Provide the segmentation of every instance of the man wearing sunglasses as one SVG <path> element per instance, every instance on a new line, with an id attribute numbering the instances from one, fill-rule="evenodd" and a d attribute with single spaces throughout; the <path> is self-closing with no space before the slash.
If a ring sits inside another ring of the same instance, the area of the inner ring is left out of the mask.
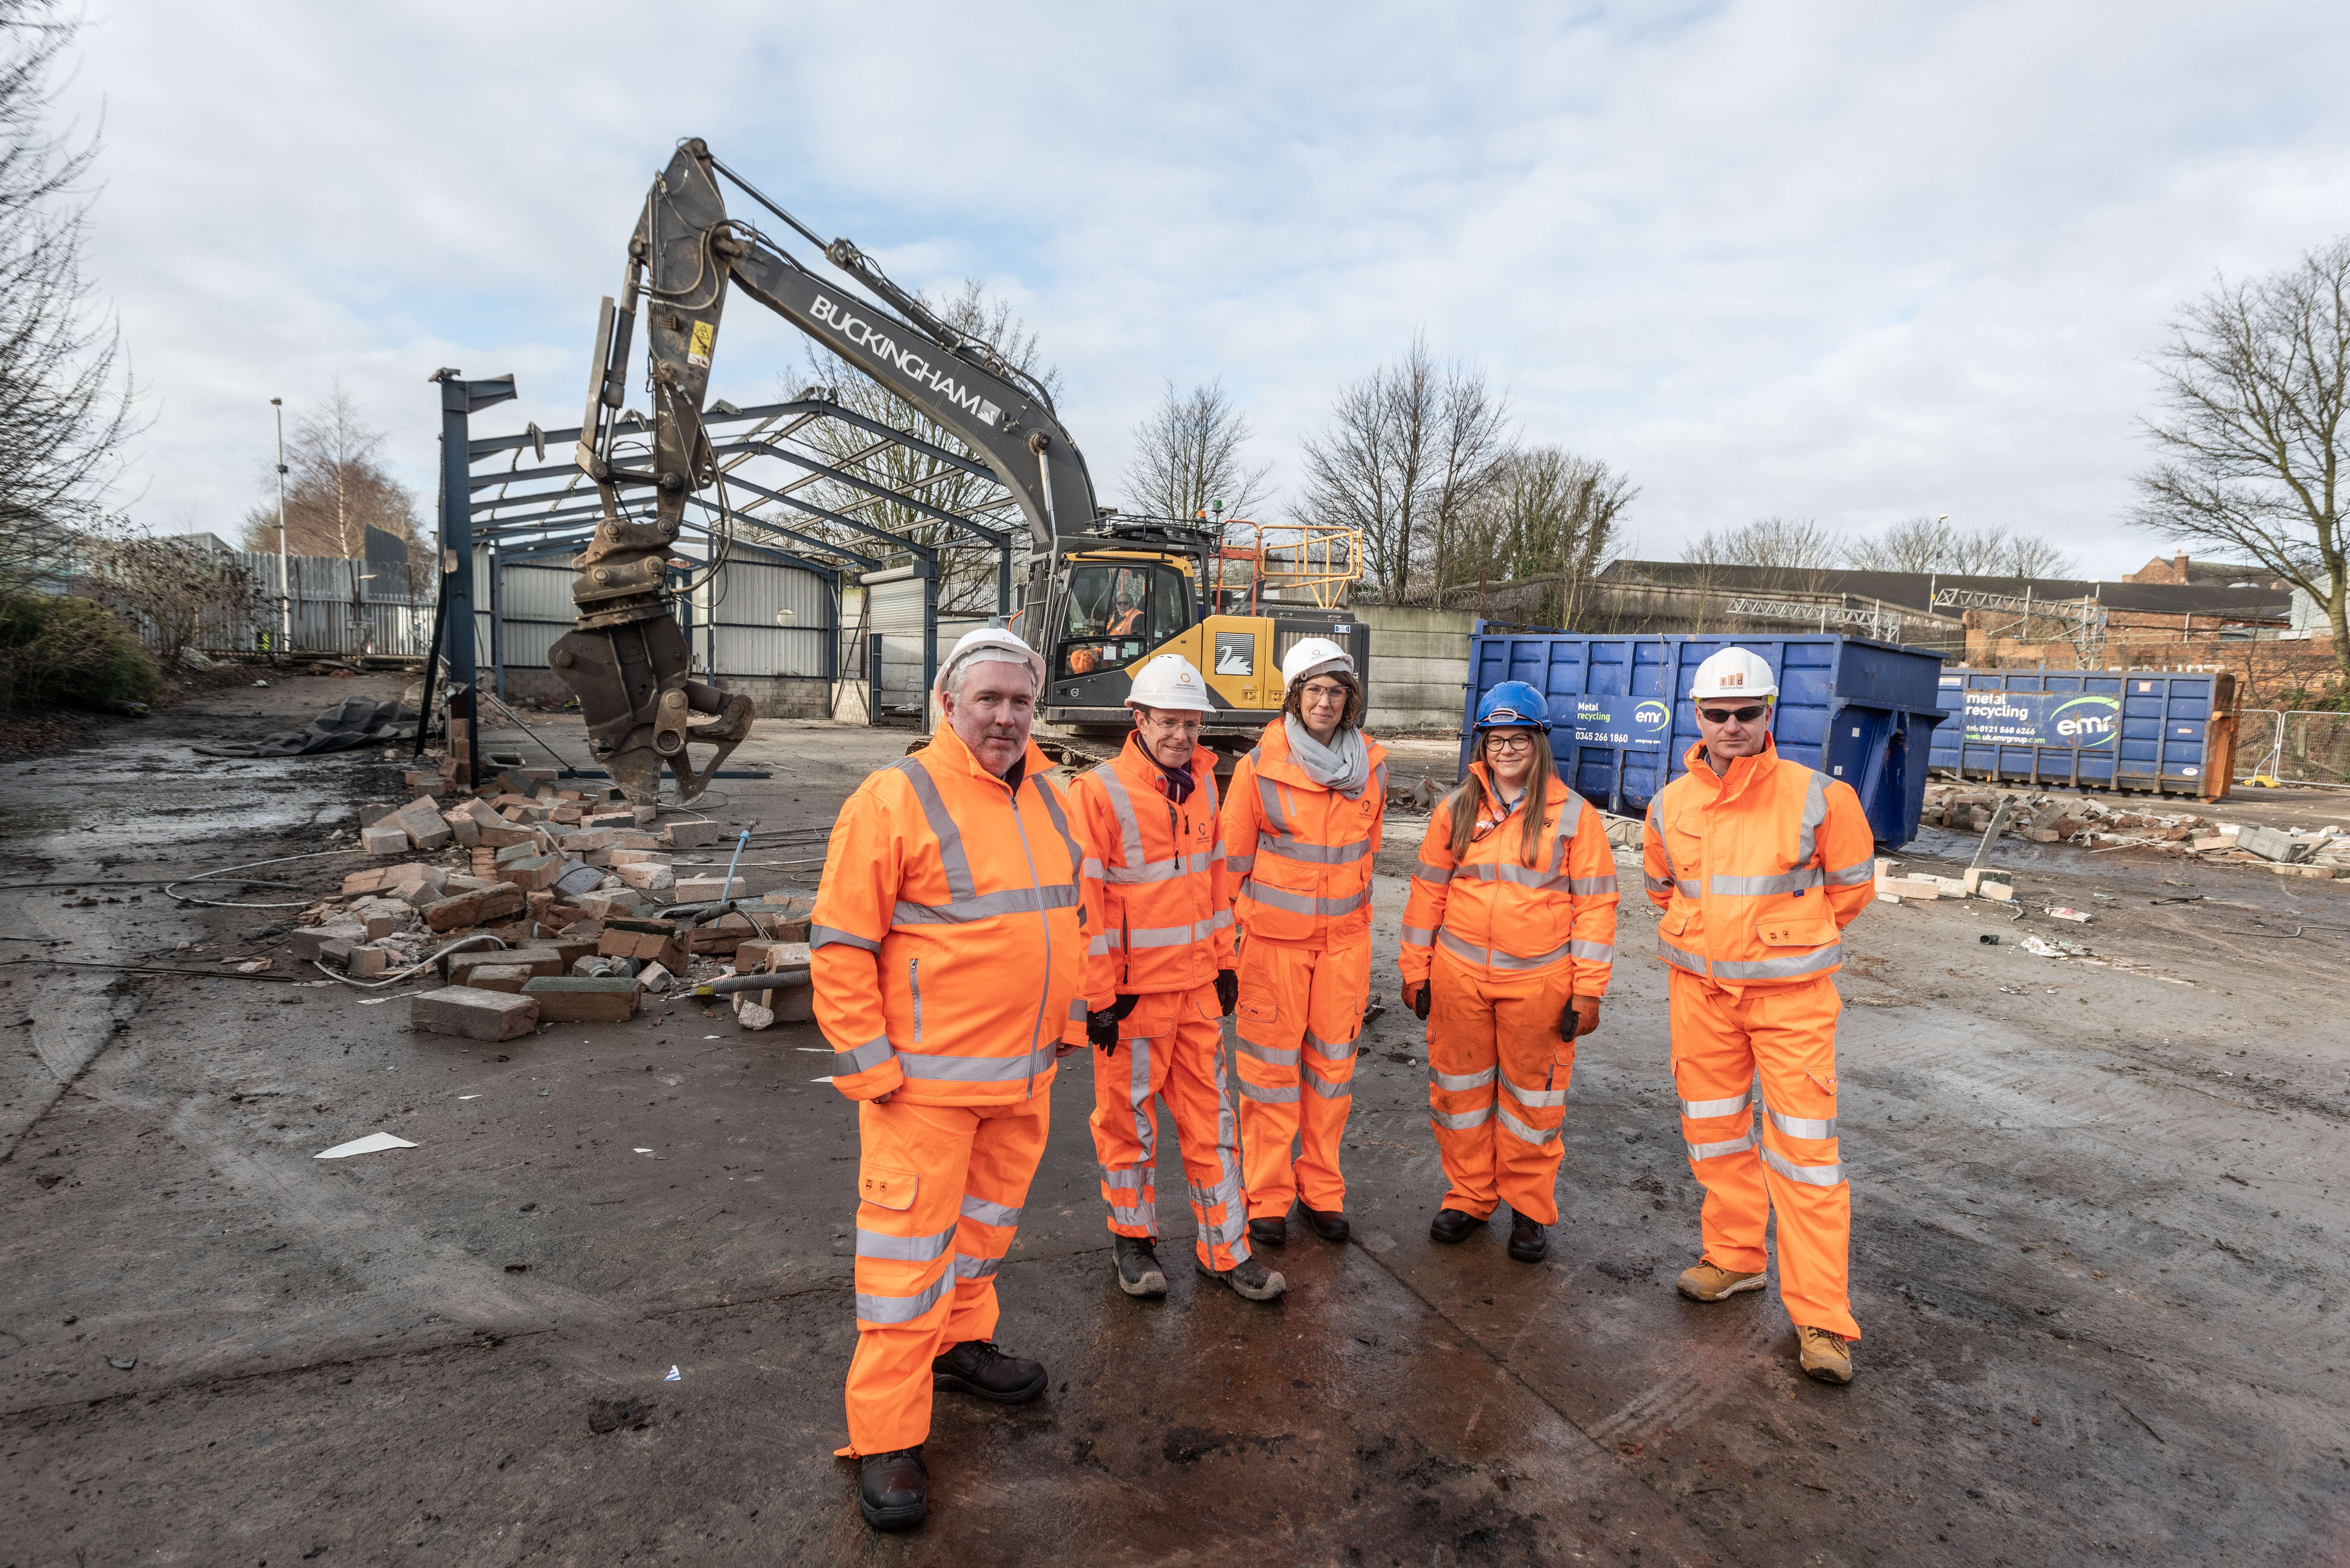
<path id="1" fill-rule="evenodd" d="M 1874 837 L 1852 787 L 1778 755 L 1770 732 L 1778 686 L 1766 660 L 1735 646 L 1705 659 L 1691 687 L 1700 740 L 1686 754 L 1687 770 L 1653 797 L 1645 829 L 1646 890 L 1664 912 L 1659 929 L 1659 958 L 1669 967 L 1672 1064 L 1691 1170 L 1707 1193 L 1700 1214 L 1704 1255 L 1677 1281 L 1684 1297 L 1711 1303 L 1765 1285 L 1765 1226 L 1776 1211 L 1781 1298 L 1795 1326 L 1802 1369 L 1820 1381 L 1848 1384 L 1854 1372 L 1849 1343 L 1859 1338 L 1847 1300 L 1850 1193 L 1837 1156 L 1835 1049 L 1840 932 L 1873 898 Z M 1763 1117 L 1759 1146 L 1753 1101 L 1759 1085 Z"/>

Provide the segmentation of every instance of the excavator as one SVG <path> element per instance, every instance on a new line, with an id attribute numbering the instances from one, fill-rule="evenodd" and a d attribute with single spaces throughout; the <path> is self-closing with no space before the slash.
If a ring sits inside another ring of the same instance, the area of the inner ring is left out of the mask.
<path id="1" fill-rule="evenodd" d="M 1044 387 L 989 344 L 941 320 L 846 238 L 827 243 L 690 138 L 653 182 L 630 237 L 619 298 L 603 300 L 576 462 L 598 489 L 602 516 L 574 567 L 575 625 L 549 652 L 554 670 L 579 701 L 592 751 L 632 804 L 653 805 L 664 764 L 690 803 L 752 728 L 752 700 L 695 680 L 671 595 L 671 556 L 690 500 L 720 483 L 719 454 L 702 420 L 730 283 L 957 438 L 1007 491 L 1029 530 L 1031 570 L 1014 627 L 1045 658 L 1049 677 L 1038 715 L 1076 757 L 1109 754 L 1124 733 L 1132 672 L 1160 652 L 1182 652 L 1204 675 L 1217 706 L 1205 737 L 1223 753 L 1242 750 L 1281 707 L 1280 657 L 1304 636 L 1333 637 L 1367 668 L 1368 630 L 1336 603 L 1359 567 L 1359 542 L 1306 530 L 1259 530 L 1253 545 L 1230 545 L 1223 526 L 1122 515 L 1097 504 L 1087 463 Z M 650 452 L 619 451 L 632 348 L 640 317 L 649 354 Z M 728 215 L 721 179 L 814 247 L 852 287 L 819 275 L 753 222 Z"/>

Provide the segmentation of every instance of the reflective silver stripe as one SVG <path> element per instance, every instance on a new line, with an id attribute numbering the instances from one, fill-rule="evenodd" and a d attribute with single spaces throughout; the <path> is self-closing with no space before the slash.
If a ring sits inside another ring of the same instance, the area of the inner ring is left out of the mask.
<path id="1" fill-rule="evenodd" d="M 1332 1082 L 1314 1074 L 1303 1074 L 1304 1082 L 1309 1085 L 1318 1096 L 1327 1099 L 1351 1096 L 1351 1079 Z"/>
<path id="2" fill-rule="evenodd" d="M 1253 870 L 1255 856 L 1252 854 L 1245 856 L 1229 855 L 1225 857 L 1225 865 L 1228 875 L 1243 877 Z"/>
<path id="3" fill-rule="evenodd" d="M 1139 1167 L 1116 1171 L 1107 1167 L 1099 1167 L 1100 1180 L 1105 1187 L 1122 1189 L 1139 1190 L 1144 1185 L 1144 1171 Z"/>
<path id="4" fill-rule="evenodd" d="M 1561 1137 L 1562 1128 L 1537 1129 L 1517 1119 L 1507 1109 L 1497 1105 L 1494 1109 L 1494 1116 L 1504 1128 L 1524 1142 L 1538 1146 L 1545 1144 Z"/>
<path id="5" fill-rule="evenodd" d="M 1105 955 L 1118 945 L 1118 932 L 1107 932 L 1093 939 L 1088 945 L 1087 952 L 1089 957 Z"/>
<path id="6" fill-rule="evenodd" d="M 836 1077 L 870 1070 L 888 1061 L 893 1053 L 893 1046 L 885 1035 L 865 1043 L 847 1051 L 836 1050 L 833 1069 Z"/>
<path id="7" fill-rule="evenodd" d="M 1702 898 L 1702 888 L 1700 882 L 1692 880 L 1679 880 L 1675 885 L 1678 891 L 1683 896 L 1695 899 Z"/>
<path id="8" fill-rule="evenodd" d="M 978 892 L 962 844 L 960 827 L 947 812 L 934 782 L 919 757 L 907 757 L 890 765 L 909 779 L 938 845 L 943 874 L 949 888 L 950 903 L 975 898 Z M 1083 857 L 1076 857 L 1073 865 Z"/>
<path id="9" fill-rule="evenodd" d="M 1294 1103 L 1299 1101 L 1300 1094 L 1297 1085 L 1262 1086 L 1250 1082 L 1244 1075 L 1240 1078 L 1238 1085 L 1241 1097 L 1263 1104 Z"/>
<path id="10" fill-rule="evenodd" d="M 1836 1118 L 1817 1119 L 1783 1116 L 1765 1102 L 1764 1111 L 1773 1125 L 1783 1134 L 1789 1137 L 1809 1139 L 1832 1139 L 1837 1137 Z"/>
<path id="11" fill-rule="evenodd" d="M 1755 1137 L 1751 1127 L 1744 1135 L 1737 1139 L 1704 1144 L 1686 1143 L 1689 1158 L 1692 1163 L 1752 1149 L 1756 1147 Z"/>
<path id="12" fill-rule="evenodd" d="M 1711 876 L 1706 878 L 1707 890 L 1717 895 L 1737 897 L 1756 897 L 1788 893 L 1822 885 L 1824 875 L 1816 867 L 1801 867 L 1780 875 L 1746 877 Z"/>
<path id="13" fill-rule="evenodd" d="M 1351 1059 L 1355 1055 L 1357 1043 L 1351 1040 L 1344 1043 L 1326 1042 L 1309 1029 L 1303 1033 L 1303 1044 L 1326 1060 L 1345 1061 Z"/>
<path id="14" fill-rule="evenodd" d="M 1754 1090 L 1751 1087 L 1734 1097 L 1695 1102 L 1685 1100 L 1679 1102 L 1681 1116 L 1690 1119 L 1704 1119 L 1733 1115 L 1748 1109 L 1752 1103 Z"/>
<path id="15" fill-rule="evenodd" d="M 1764 1144 L 1760 1150 L 1764 1164 L 1785 1179 L 1801 1184 L 1823 1187 L 1831 1187 L 1841 1184 L 1845 1179 L 1841 1163 L 1825 1166 L 1798 1166 L 1786 1159 Z"/>
<path id="16" fill-rule="evenodd" d="M 1333 898 L 1304 896 L 1252 879 L 1248 889 L 1251 897 L 1272 907 L 1309 916 L 1335 917 L 1349 913 L 1363 907 L 1368 901 L 1369 894 L 1367 888 L 1346 898 Z"/>
<path id="17" fill-rule="evenodd" d="M 1081 877 L 1097 881 L 1101 879 L 1103 875 L 1103 864 L 1097 859 L 1091 857 L 1086 857 L 1081 864 L 1080 872 Z"/>
<path id="18" fill-rule="evenodd" d="M 1661 790 L 1653 799 L 1647 818 L 1647 826 L 1655 835 L 1659 851 L 1665 862 L 1667 869 L 1667 881 L 1671 882 L 1676 877 L 1661 813 Z"/>
<path id="19" fill-rule="evenodd" d="M 1244 1213 L 1234 1211 L 1227 1205 L 1227 1219 L 1222 1221 L 1205 1224 L 1201 1231 L 1212 1243 L 1219 1243 L 1229 1247 L 1240 1242 L 1245 1237 L 1247 1219 Z"/>
<path id="20" fill-rule="evenodd" d="M 1829 870 L 1824 875 L 1826 884 L 1833 887 L 1850 887 L 1864 884 L 1874 880 L 1874 858 L 1868 858 L 1849 867 Z"/>
<path id="21" fill-rule="evenodd" d="M 906 1237 L 891 1236 L 859 1227 L 856 1230 L 856 1256 L 906 1262 L 927 1262 L 943 1255 L 951 1244 L 956 1228 L 951 1225 L 947 1230 L 932 1235 Z"/>
<path id="22" fill-rule="evenodd" d="M 1669 878 L 1660 878 L 1644 874 L 1644 881 L 1648 891 L 1656 894 L 1669 894 L 1675 888 L 1675 883 Z"/>
<path id="23" fill-rule="evenodd" d="M 939 1280 L 911 1296 L 879 1295 L 860 1292 L 855 1293 L 855 1314 L 859 1320 L 882 1324 L 896 1324 L 912 1322 L 929 1312 L 951 1289 L 951 1279 L 943 1272 Z"/>
<path id="24" fill-rule="evenodd" d="M 810 925 L 810 951 L 832 945 L 849 946 L 878 954 L 881 949 L 879 941 L 871 940 L 835 928 L 819 925 Z"/>
<path id="25" fill-rule="evenodd" d="M 1402 940 L 1405 944 L 1422 947 L 1431 947 L 1435 940 L 1435 931 L 1406 925 L 1402 929 Z"/>
<path id="26" fill-rule="evenodd" d="M 1611 872 L 1603 877 L 1568 879 L 1567 889 L 1574 897 L 1596 897 L 1620 894 L 1620 883 L 1615 873 Z"/>
<path id="27" fill-rule="evenodd" d="M 1325 865 L 1345 865 L 1366 857 L 1372 852 L 1368 839 L 1336 846 L 1314 845 L 1300 841 L 1284 833 L 1276 834 L 1261 831 L 1257 849 L 1260 854 L 1271 854 L 1295 861 Z"/>
<path id="28" fill-rule="evenodd" d="M 1259 793 L 1261 808 L 1265 820 L 1271 824 L 1274 834 L 1286 836 L 1289 826 L 1282 810 L 1279 795 L 1279 786 L 1260 773 L 1255 779 Z M 1258 753 L 1253 750 L 1250 754 L 1251 762 L 1256 761 Z"/>
<path id="29" fill-rule="evenodd" d="M 1072 834 L 1056 791 L 1042 776 L 1032 779 L 1024 778 L 1023 786 L 1033 784 L 1045 808 L 1049 821 L 1064 842 L 1070 874 L 1076 875 L 1085 858 L 1084 853 Z M 1013 803 L 1016 820 L 1018 815 L 1016 791 Z M 1032 878 L 1035 876 L 1032 857 Z"/>
<path id="30" fill-rule="evenodd" d="M 1016 1227 L 1024 1211 L 1019 1208 L 1011 1208 L 966 1195 L 961 1201 L 962 1217 L 987 1225 L 1000 1227 Z"/>
<path id="31" fill-rule="evenodd" d="M 1501 1080 L 1501 1088 L 1521 1105 L 1530 1109 L 1546 1108 L 1565 1106 L 1568 1093 L 1565 1088 L 1550 1089 L 1524 1089 L 1510 1080 L 1503 1075 Z"/>
<path id="32" fill-rule="evenodd" d="M 1492 1119 L 1497 1107 L 1492 1101 L 1472 1111 L 1454 1114 L 1431 1111 L 1430 1120 L 1434 1127 L 1449 1130 L 1464 1130 L 1482 1125 Z"/>
<path id="33" fill-rule="evenodd" d="M 1156 1221 L 1155 1208 L 1121 1208 L 1112 1205 L 1109 1210 L 1113 1222 L 1147 1229 L 1156 1235 Z"/>
<path id="34" fill-rule="evenodd" d="M 1496 881 L 1544 890 L 1572 891 L 1572 879 L 1546 869 L 1528 867 L 1513 862 L 1476 862 L 1458 867 L 1453 875 L 1485 881 Z M 1608 878 L 1610 891 L 1614 879 Z"/>
<path id="35" fill-rule="evenodd" d="M 1273 1065 L 1296 1066 L 1300 1062 L 1301 1053 L 1296 1049 L 1281 1049 L 1261 1045 L 1243 1036 L 1236 1035 L 1236 1047 L 1240 1054 Z"/>
<path id="36" fill-rule="evenodd" d="M 1572 956 L 1577 959 L 1596 962 L 1612 962 L 1613 945 L 1574 939 L 1568 945 Z"/>
<path id="37" fill-rule="evenodd" d="M 1702 957 L 1678 949 L 1666 940 L 1660 932 L 1658 940 L 1659 956 L 1667 963 L 1701 976 L 1707 973 Z"/>
<path id="38" fill-rule="evenodd" d="M 1161 928 L 1135 928 L 1127 931 L 1125 945 L 1129 950 L 1151 949 L 1187 946 L 1208 940 L 1215 930 L 1230 921 L 1227 915 L 1222 918 L 1200 920 L 1190 925 Z"/>
<path id="39" fill-rule="evenodd" d="M 1433 886 L 1442 886 L 1448 884 L 1454 875 L 1454 868 L 1433 866 L 1421 858 L 1416 860 L 1413 876 Z"/>
<path id="40" fill-rule="evenodd" d="M 953 1272 L 957 1279 L 976 1279 L 992 1277 L 996 1273 L 1002 1260 L 994 1257 L 976 1258 L 964 1254 L 958 1254 L 955 1259 Z"/>
<path id="41" fill-rule="evenodd" d="M 1067 1017 L 1070 1022 L 1084 1022 L 1088 1012 L 1083 996 L 1072 997 L 1068 1009 Z"/>
<path id="42" fill-rule="evenodd" d="M 1784 978 L 1825 971 L 1840 963 L 1840 940 L 1811 953 L 1799 953 L 1783 958 L 1755 961 L 1714 961 L 1712 972 L 1716 979 L 1763 979 Z"/>
<path id="43" fill-rule="evenodd" d="M 1497 1075 L 1497 1067 L 1490 1067 L 1466 1075 L 1441 1073 L 1431 1066 L 1430 1076 L 1431 1087 L 1450 1092 L 1463 1092 L 1493 1084 Z"/>
<path id="44" fill-rule="evenodd" d="M 925 1054 L 899 1052 L 899 1064 L 908 1076 L 955 1082 L 1003 1082 L 1028 1078 L 1051 1065 L 1056 1054 L 1055 1047 L 1048 1045 L 1011 1058 Z"/>
<path id="45" fill-rule="evenodd" d="M 1090 771 L 1104 785 L 1110 805 L 1119 825 L 1124 867 L 1138 867 L 1143 864 L 1144 853 L 1141 843 L 1139 825 L 1130 798 L 1113 763 L 1105 762 Z"/>
<path id="46" fill-rule="evenodd" d="M 1025 888 L 1011 888 L 935 906 L 899 902 L 893 908 L 893 926 L 972 922 L 1009 914 L 1030 913 L 1080 906 L 1078 889 L 1074 884 L 1056 884 Z"/>
<path id="47" fill-rule="evenodd" d="M 1544 966 L 1568 956 L 1575 944 L 1570 940 L 1544 954 L 1522 957 L 1476 946 L 1461 940 L 1445 928 L 1437 933 L 1437 941 L 1448 950 L 1472 962 L 1506 970 L 1527 970 Z"/>
<path id="48" fill-rule="evenodd" d="M 1796 867 L 1808 866 L 1816 857 L 1816 830 L 1824 823 L 1826 811 L 1828 777 L 1815 770 L 1808 770 L 1809 779 L 1794 860 Z"/>

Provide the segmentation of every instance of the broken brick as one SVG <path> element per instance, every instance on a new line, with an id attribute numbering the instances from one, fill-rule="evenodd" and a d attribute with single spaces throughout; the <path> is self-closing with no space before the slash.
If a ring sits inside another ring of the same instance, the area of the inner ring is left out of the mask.
<path id="1" fill-rule="evenodd" d="M 540 1017 L 538 1003 L 526 994 L 511 994 L 455 985 L 411 998 L 411 1028 L 426 1032 L 494 1042 L 523 1037 L 536 1030 Z"/>

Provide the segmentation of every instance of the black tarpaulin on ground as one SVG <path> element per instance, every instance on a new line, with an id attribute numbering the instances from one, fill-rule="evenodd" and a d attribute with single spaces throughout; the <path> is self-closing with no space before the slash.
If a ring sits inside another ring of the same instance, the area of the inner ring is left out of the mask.
<path id="1" fill-rule="evenodd" d="M 351 699 L 325 711 L 303 729 L 268 736 L 258 742 L 199 744 L 191 748 L 197 753 L 214 757 L 263 758 L 319 754 L 377 743 L 414 739 L 417 713 L 400 702 Z"/>

